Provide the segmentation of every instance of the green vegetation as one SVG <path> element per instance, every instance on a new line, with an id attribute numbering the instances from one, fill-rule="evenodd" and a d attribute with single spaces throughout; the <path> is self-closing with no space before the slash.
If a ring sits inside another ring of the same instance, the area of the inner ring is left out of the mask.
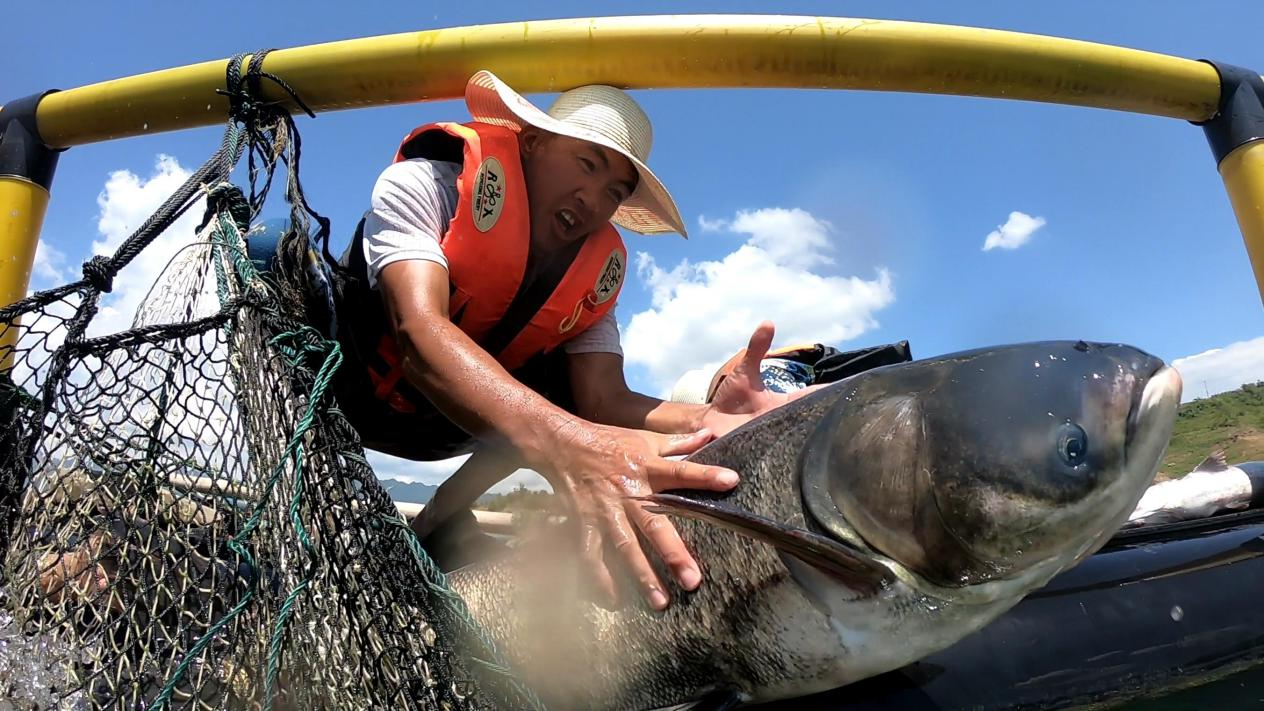
<path id="1" fill-rule="evenodd" d="M 479 501 L 477 508 L 489 511 L 516 513 L 545 512 L 549 514 L 565 515 L 563 503 L 550 492 L 530 490 L 520 485 L 515 489 L 505 494 L 484 496 Z"/>
<path id="2" fill-rule="evenodd" d="M 1189 472 L 1214 449 L 1223 449 L 1229 463 L 1264 459 L 1264 382 L 1244 385 L 1238 389 L 1184 404 L 1180 409 L 1170 445 L 1160 471 L 1168 477 L 1179 477 Z"/>

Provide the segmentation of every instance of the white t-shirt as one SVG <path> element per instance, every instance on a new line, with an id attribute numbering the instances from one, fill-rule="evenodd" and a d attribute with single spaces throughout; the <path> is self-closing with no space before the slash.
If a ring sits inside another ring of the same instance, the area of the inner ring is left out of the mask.
<path id="1" fill-rule="evenodd" d="M 447 261 L 439 242 L 454 215 L 458 198 L 456 182 L 462 168 L 459 164 L 417 158 L 394 163 L 382 172 L 373 188 L 370 209 L 366 212 L 362 243 L 370 288 L 376 289 L 378 276 L 385 266 L 398 261 L 419 259 L 434 262 L 447 268 Z M 567 353 L 612 353 L 622 356 L 617 323 L 613 307 L 603 318 L 565 343 L 563 347 Z"/>

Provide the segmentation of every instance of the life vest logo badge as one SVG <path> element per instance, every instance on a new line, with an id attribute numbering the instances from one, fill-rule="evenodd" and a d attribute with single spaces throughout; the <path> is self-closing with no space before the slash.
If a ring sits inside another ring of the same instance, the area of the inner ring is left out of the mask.
<path id="1" fill-rule="evenodd" d="M 502 212 L 505 196 L 505 174 L 502 164 L 494 157 L 488 157 L 481 163 L 475 177 L 472 204 L 473 222 L 478 231 L 487 232 L 496 224 Z"/>
<path id="2" fill-rule="evenodd" d="M 596 298 L 594 303 L 599 304 L 604 303 L 613 297 L 619 290 L 625 276 L 625 257 L 622 251 L 616 249 L 610 253 L 605 262 L 593 290 Z"/>

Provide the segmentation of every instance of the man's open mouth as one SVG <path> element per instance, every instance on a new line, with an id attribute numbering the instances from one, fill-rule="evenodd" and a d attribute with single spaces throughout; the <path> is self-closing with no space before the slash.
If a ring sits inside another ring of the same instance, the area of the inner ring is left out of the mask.
<path id="1" fill-rule="evenodd" d="M 556 219 L 565 234 L 574 230 L 579 221 L 578 216 L 570 209 L 565 208 L 560 210 L 556 214 Z"/>

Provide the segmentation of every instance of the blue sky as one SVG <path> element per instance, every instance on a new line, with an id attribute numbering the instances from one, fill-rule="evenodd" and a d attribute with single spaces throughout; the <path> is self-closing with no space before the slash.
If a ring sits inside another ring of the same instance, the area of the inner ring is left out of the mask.
<path id="1" fill-rule="evenodd" d="M 779 342 L 823 339 L 845 348 L 908 338 L 917 357 L 1000 343 L 1056 338 L 1126 341 L 1170 361 L 1222 349 L 1188 361 L 1186 393 L 1200 395 L 1264 377 L 1261 304 L 1235 221 L 1200 128 L 1176 120 L 1051 105 L 923 95 L 783 90 L 674 90 L 635 93 L 656 124 L 651 165 L 673 192 L 690 227 L 692 238 L 628 236 L 633 265 L 618 308 L 632 385 L 660 395 L 680 371 L 728 356 L 762 317 L 779 323 Z M 47 7 L 20 3 L 5 14 L 10 26 L 33 28 L 6 37 L 6 70 L 0 76 L 0 100 L 231 55 L 265 46 L 278 48 L 412 30 L 529 19 L 679 12 L 775 13 L 899 19 L 1007 29 L 1115 44 L 1194 58 L 1206 56 L 1264 71 L 1264 5 L 1250 1 L 1196 4 L 1152 1 L 1029 3 L 848 2 L 643 2 L 549 2 L 528 11 L 522 3 L 276 3 L 233 13 L 214 5 L 134 3 L 126 14 L 112 4 L 70 3 L 48 18 Z M 76 148 L 62 156 L 44 232 L 46 268 L 36 274 L 36 287 L 76 273 L 95 243 L 108 246 L 165 186 L 164 175 L 196 167 L 216 146 L 219 128 L 143 137 Z M 441 102 L 302 117 L 304 182 L 313 205 L 332 218 L 342 244 L 365 207 L 373 181 L 408 128 L 427 121 L 467 118 L 463 103 Z M 984 250 L 985 240 L 1017 212 L 1043 223 L 1020 248 Z"/>

